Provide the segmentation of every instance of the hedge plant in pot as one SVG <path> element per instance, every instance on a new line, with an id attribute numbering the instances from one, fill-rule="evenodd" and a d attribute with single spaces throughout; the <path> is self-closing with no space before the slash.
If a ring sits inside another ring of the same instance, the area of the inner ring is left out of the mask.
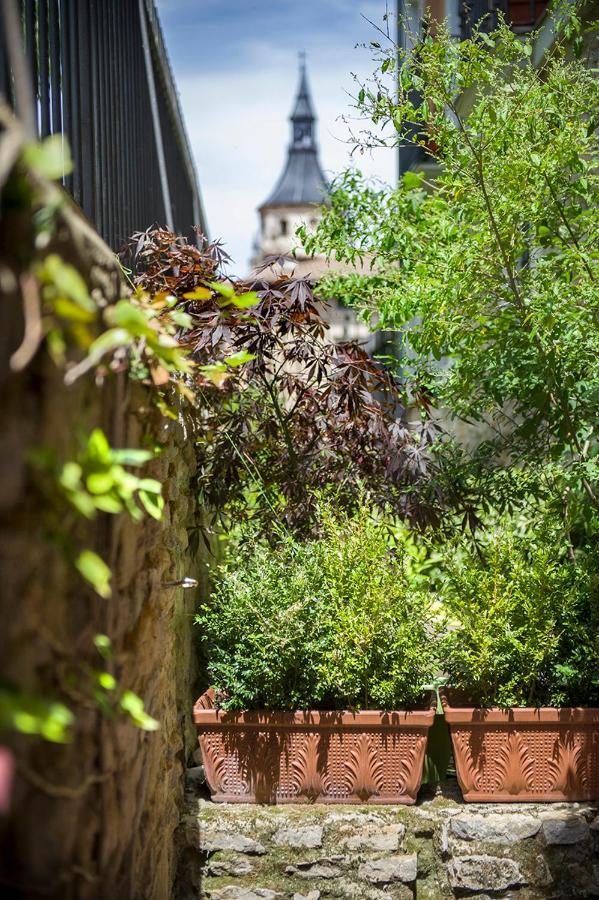
<path id="1" fill-rule="evenodd" d="M 428 731 L 435 714 L 434 704 L 421 687 L 432 678 L 434 637 L 430 601 L 411 573 L 409 556 L 402 542 L 391 547 L 388 528 L 365 508 L 350 516 L 321 506 L 320 537 L 301 543 L 283 533 L 277 544 L 270 544 L 246 530 L 229 546 L 227 558 L 216 574 L 214 593 L 198 617 L 211 689 L 197 701 L 194 711 L 208 784 L 215 801 L 239 802 L 414 803 L 420 785 Z"/>
<path id="2" fill-rule="evenodd" d="M 531 532 L 506 519 L 487 532 L 477 547 L 458 542 L 443 554 L 441 592 L 448 618 L 448 632 L 440 644 L 450 687 L 443 692 L 444 711 L 451 731 L 457 774 L 466 801 L 543 801 L 599 799 L 599 594 L 597 582 L 597 552 L 582 548 L 575 552 L 558 525 L 546 518 Z"/>

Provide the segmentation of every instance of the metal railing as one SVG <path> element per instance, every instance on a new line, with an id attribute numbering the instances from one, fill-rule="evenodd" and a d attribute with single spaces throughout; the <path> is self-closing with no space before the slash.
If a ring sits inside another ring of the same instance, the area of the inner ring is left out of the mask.
<path id="1" fill-rule="evenodd" d="M 153 0 L 0 0 L 0 92 L 39 138 L 62 132 L 68 140 L 74 164 L 73 172 L 64 179 L 65 186 L 108 244 L 116 251 L 133 231 L 158 223 L 188 235 L 195 224 L 206 230 L 196 174 L 177 94 Z M 19 47 L 10 36 L 11 17 Z"/>

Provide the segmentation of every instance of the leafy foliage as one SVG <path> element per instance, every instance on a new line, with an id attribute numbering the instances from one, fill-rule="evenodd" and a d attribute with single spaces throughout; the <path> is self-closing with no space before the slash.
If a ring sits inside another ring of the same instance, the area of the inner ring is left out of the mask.
<path id="1" fill-rule="evenodd" d="M 164 315 L 161 330 L 152 325 L 161 304 L 142 306 L 138 296 L 107 306 L 103 298 L 92 296 L 80 272 L 54 252 L 46 252 L 55 232 L 58 212 L 67 199 L 59 191 L 51 192 L 43 179 L 60 177 L 72 168 L 67 146 L 61 135 L 54 135 L 41 143 L 25 147 L 2 192 L 2 213 L 22 212 L 19 234 L 26 220 L 31 226 L 31 245 L 21 241 L 16 265 L 23 304 L 24 334 L 20 345 L 10 357 L 10 370 L 21 373 L 43 347 L 64 375 L 67 384 L 92 371 L 98 383 L 111 371 L 127 370 L 132 377 L 149 381 L 153 366 L 162 366 L 168 376 L 185 372 L 185 358 L 173 336 L 183 323 Z M 145 512 L 157 519 L 162 517 L 163 501 L 158 480 L 134 475 L 129 468 L 145 465 L 156 453 L 143 449 L 114 449 L 99 427 L 86 436 L 74 429 L 70 441 L 77 449 L 75 457 L 64 461 L 65 447 L 36 446 L 29 449 L 29 488 L 33 489 L 26 502 L 34 503 L 40 526 L 53 549 L 66 558 L 102 599 L 111 596 L 111 569 L 95 551 L 81 547 L 86 532 L 81 519 L 95 519 L 100 513 L 125 513 L 138 522 Z M 155 730 L 159 724 L 145 712 L 143 700 L 133 693 L 120 687 L 113 673 L 98 668 L 97 652 L 108 661 L 112 654 L 109 636 L 98 634 L 88 653 L 59 647 L 56 637 L 40 625 L 37 638 L 52 645 L 51 659 L 60 655 L 60 662 L 46 668 L 39 694 L 14 683 L 0 684 L 0 731 L 10 730 L 56 742 L 69 741 L 76 732 L 77 716 L 54 697 L 59 696 L 87 707 L 92 699 L 106 716 L 125 715 L 140 729 Z M 110 366 L 102 365 L 110 351 Z"/>
<path id="2" fill-rule="evenodd" d="M 70 729 L 74 722 L 74 717 L 71 711 L 61 703 L 49 700 L 7 684 L 1 684 L 0 689 L 0 732 L 8 730 L 15 730 L 28 735 L 38 735 L 49 741 L 56 743 L 64 743 L 69 740 Z"/>
<path id="3" fill-rule="evenodd" d="M 431 680 L 434 639 L 431 608 L 415 574 L 413 553 L 402 546 L 403 531 L 397 531 L 393 549 L 387 525 L 363 507 L 350 516 L 319 505 L 321 537 L 301 543 L 284 534 L 275 548 L 247 529 L 229 549 L 227 560 L 218 570 L 213 595 L 198 617 L 209 677 L 223 706 L 228 709 L 268 708 L 272 709 L 369 707 L 397 708 L 416 704 L 425 682 Z"/>
<path id="4" fill-rule="evenodd" d="M 430 422 L 424 420 L 421 428 L 409 431 L 403 416 L 402 393 L 393 377 L 355 343 L 335 344 L 326 337 L 327 328 L 309 280 L 280 277 L 271 282 L 224 281 L 217 273 L 222 254 L 217 244 L 199 248 L 161 228 L 134 236 L 137 286 L 154 297 L 168 291 L 190 323 L 178 338 L 196 364 L 189 383 L 204 409 L 196 430 L 200 453 L 200 489 L 203 502 L 238 519 L 248 514 L 248 498 L 254 516 L 262 517 L 266 531 L 273 515 L 300 533 L 309 531 L 316 515 L 311 490 L 326 485 L 337 485 L 339 504 L 352 508 L 360 479 L 367 483 L 373 503 L 389 503 L 402 515 L 421 522 L 432 514 L 433 506 L 418 489 L 428 474 L 428 447 L 435 433 Z"/>
<path id="5" fill-rule="evenodd" d="M 577 505 L 587 520 L 597 507 L 599 383 L 599 347 L 597 275 L 597 134 L 594 116 L 599 88 L 594 74 L 559 43 L 540 68 L 533 60 L 533 37 L 521 38 L 503 24 L 491 34 L 476 31 L 472 39 L 456 42 L 443 25 L 434 37 L 429 29 L 408 55 L 395 47 L 379 52 L 379 69 L 373 83 L 362 86 L 356 103 L 380 132 L 363 135 L 365 143 L 418 143 L 441 168 L 433 184 L 421 174 L 408 171 L 396 190 L 365 182 L 353 171 L 337 179 L 330 204 L 314 236 L 303 233 L 305 247 L 351 261 L 369 255 L 373 265 L 372 275 L 330 278 L 324 291 L 339 295 L 376 314 L 381 328 L 402 328 L 411 349 L 406 365 L 437 407 L 462 420 L 484 426 L 491 437 L 469 474 L 455 470 L 470 465 L 469 453 L 460 458 L 446 445 L 439 448 L 438 465 L 449 481 L 467 478 L 475 494 L 463 508 L 473 521 L 493 497 L 493 478 L 478 483 L 469 476 L 486 459 L 488 469 L 501 457 L 503 469 L 531 465 L 529 483 L 532 497 L 546 491 Z"/>
<path id="6" fill-rule="evenodd" d="M 587 548 L 575 557 L 564 538 L 562 526 L 550 518 L 536 522 L 532 531 L 513 519 L 504 518 L 482 535 L 477 549 L 463 539 L 446 545 L 440 551 L 441 567 L 440 591 L 448 627 L 440 646 L 442 660 L 452 686 L 463 691 L 471 702 L 483 706 L 599 705 L 599 581 L 597 577 L 597 552 Z"/>

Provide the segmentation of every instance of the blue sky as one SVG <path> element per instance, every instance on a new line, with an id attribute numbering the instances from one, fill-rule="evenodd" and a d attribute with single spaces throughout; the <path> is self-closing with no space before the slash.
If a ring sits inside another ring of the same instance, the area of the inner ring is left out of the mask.
<path id="1" fill-rule="evenodd" d="M 354 46 L 377 37 L 363 15 L 380 25 L 386 8 L 385 0 L 178 0 L 156 0 L 197 167 L 211 237 L 222 237 L 235 261 L 234 272 L 246 275 L 252 243 L 258 228 L 257 206 L 267 197 L 283 166 L 289 135 L 288 119 L 297 85 L 298 51 L 306 50 L 310 85 L 317 114 L 322 166 L 329 177 L 349 164 L 348 128 L 338 117 L 350 111 L 350 94 L 354 89 L 353 72 L 365 78 L 374 68 L 368 51 Z M 378 150 L 371 156 L 360 156 L 357 162 L 362 171 L 392 181 L 396 163 L 393 150 Z"/>

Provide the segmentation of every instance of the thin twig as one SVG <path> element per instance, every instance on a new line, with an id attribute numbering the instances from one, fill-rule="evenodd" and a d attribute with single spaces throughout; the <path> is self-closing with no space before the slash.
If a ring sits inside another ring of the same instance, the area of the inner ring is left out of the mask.
<path id="1" fill-rule="evenodd" d="M 21 344 L 10 357 L 10 369 L 14 372 L 22 371 L 29 363 L 37 351 L 43 338 L 42 318 L 38 284 L 36 279 L 30 272 L 20 274 L 19 281 L 23 300 L 24 334 Z"/>
<path id="2" fill-rule="evenodd" d="M 57 798 L 73 800 L 81 798 L 92 785 L 106 781 L 114 775 L 113 771 L 97 775 L 89 775 L 78 785 L 74 787 L 63 785 L 57 785 L 49 782 L 22 761 L 18 759 L 17 764 L 17 770 L 22 777 L 30 784 L 49 796 Z"/>

